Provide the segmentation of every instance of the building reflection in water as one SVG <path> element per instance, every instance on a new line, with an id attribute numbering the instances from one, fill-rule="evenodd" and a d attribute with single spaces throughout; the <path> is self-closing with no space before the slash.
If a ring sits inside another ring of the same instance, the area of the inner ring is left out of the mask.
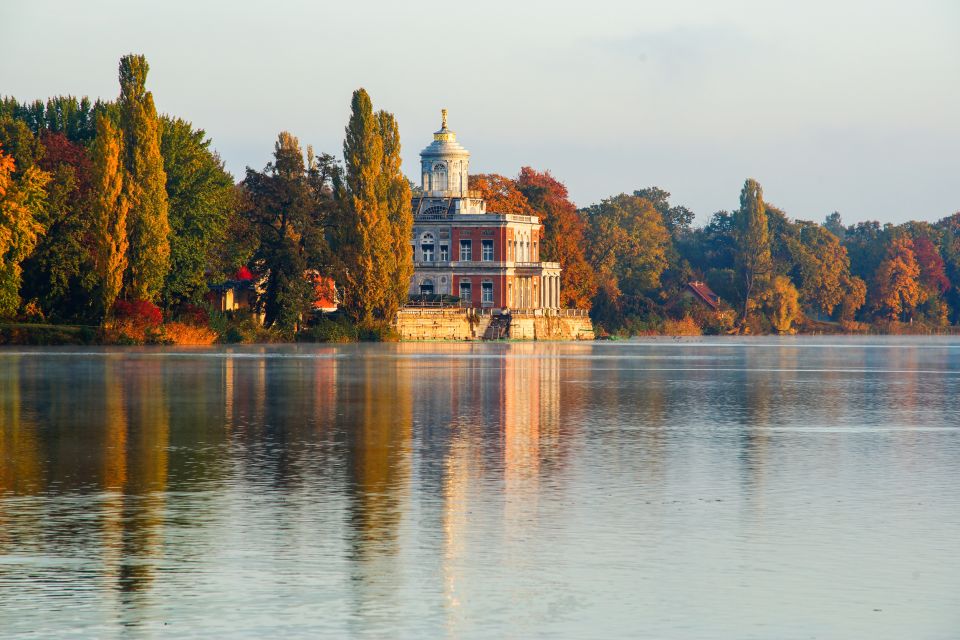
<path id="1" fill-rule="evenodd" d="M 441 570 L 449 636 L 456 637 L 472 628 L 477 622 L 466 617 L 463 605 L 471 599 L 471 589 L 483 581 L 475 582 L 464 573 L 478 549 L 485 549 L 497 561 L 517 568 L 530 560 L 522 552 L 537 529 L 542 465 L 554 466 L 559 463 L 551 458 L 545 460 L 542 442 L 556 438 L 560 432 L 561 414 L 560 362 L 556 355 L 534 345 L 507 344 L 491 358 L 486 350 L 483 357 L 455 361 L 443 369 L 449 379 L 449 393 L 441 394 L 450 405 L 445 409 L 434 399 L 428 416 L 415 411 L 415 422 L 427 425 L 445 418 L 447 447 L 442 470 L 442 531 Z M 489 521 L 476 516 L 488 511 L 492 505 L 482 503 L 486 485 L 502 482 L 502 518 Z M 472 345 L 451 345 L 443 351 L 452 356 L 469 356 L 477 349 Z M 474 411 L 479 407 L 481 412 L 462 411 L 458 405 L 461 401 Z M 563 451 L 562 447 L 547 446 L 551 455 Z"/>

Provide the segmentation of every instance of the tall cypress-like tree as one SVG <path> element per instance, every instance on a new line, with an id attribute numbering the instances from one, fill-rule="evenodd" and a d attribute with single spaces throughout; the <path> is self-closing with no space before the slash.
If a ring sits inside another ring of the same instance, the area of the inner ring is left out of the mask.
<path id="1" fill-rule="evenodd" d="M 120 292 L 123 284 L 123 276 L 127 266 L 127 252 L 129 247 L 127 233 L 127 220 L 129 205 L 124 190 L 123 146 L 121 135 L 108 118 L 101 115 L 96 119 L 96 135 L 90 148 L 92 166 L 91 187 L 91 210 L 96 242 L 95 260 L 100 284 L 101 302 L 105 313 L 109 312 Z"/>
<path id="2" fill-rule="evenodd" d="M 392 251 L 388 252 L 386 263 L 388 267 L 389 286 L 381 312 L 385 320 L 391 320 L 408 296 L 410 283 L 414 272 L 413 251 L 409 239 L 412 233 L 413 219 L 410 184 L 401 171 L 400 140 L 399 131 L 394 115 L 381 110 L 377 114 L 379 133 L 383 142 L 383 156 L 380 179 L 386 215 L 390 225 Z"/>
<path id="3" fill-rule="evenodd" d="M 764 283 L 770 274 L 772 267 L 768 223 L 762 188 L 756 180 L 747 178 L 740 196 L 740 208 L 734 215 L 734 225 L 737 248 L 736 262 L 740 272 L 742 289 L 742 310 L 741 323 L 745 327 L 750 307 L 750 301 L 758 285 Z"/>
<path id="4" fill-rule="evenodd" d="M 362 327 L 371 328 L 383 321 L 381 311 L 391 288 L 389 281 L 393 271 L 390 266 L 392 230 L 382 197 L 382 173 L 384 149 L 378 118 L 374 115 L 369 94 L 362 88 L 354 92 L 351 105 L 351 116 L 347 126 L 344 144 L 345 179 L 346 192 L 340 242 L 343 270 L 342 278 L 346 289 L 345 307 L 350 316 Z"/>
<path id="5" fill-rule="evenodd" d="M 162 290 L 170 265 L 168 206 L 166 179 L 160 147 L 160 123 L 151 93 L 144 88 L 149 67 L 144 56 L 131 54 L 121 58 L 119 68 L 121 91 L 119 103 L 124 145 L 124 163 L 129 176 L 126 186 L 126 196 L 130 205 L 129 236 L 129 295 L 136 299 L 153 301 Z"/>

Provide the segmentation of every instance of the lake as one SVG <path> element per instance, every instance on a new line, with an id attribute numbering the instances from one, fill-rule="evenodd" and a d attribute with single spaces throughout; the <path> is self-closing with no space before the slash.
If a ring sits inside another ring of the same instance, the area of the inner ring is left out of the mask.
<path id="1" fill-rule="evenodd" d="M 482 637 L 781 638 L 960 638 L 960 341 L 946 338 L 733 338 L 577 343 L 392 344 L 227 347 L 210 349 L 22 349 L 0 351 L 0 635 L 31 637 Z"/>

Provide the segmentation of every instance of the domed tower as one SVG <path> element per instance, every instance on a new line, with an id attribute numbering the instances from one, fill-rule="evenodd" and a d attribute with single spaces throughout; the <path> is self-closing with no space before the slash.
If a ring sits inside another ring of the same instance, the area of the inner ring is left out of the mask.
<path id="1" fill-rule="evenodd" d="M 433 142 L 420 153 L 422 172 L 422 187 L 425 197 L 466 197 L 468 188 L 469 152 L 456 141 L 456 134 L 447 127 L 447 109 L 442 109 L 442 128 L 433 134 Z"/>

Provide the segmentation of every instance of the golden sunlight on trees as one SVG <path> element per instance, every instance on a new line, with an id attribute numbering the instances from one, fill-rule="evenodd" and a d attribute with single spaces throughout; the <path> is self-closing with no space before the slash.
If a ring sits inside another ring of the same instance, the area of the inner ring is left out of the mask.
<path id="1" fill-rule="evenodd" d="M 793 326 L 800 314 L 799 293 L 789 278 L 785 276 L 776 276 L 762 295 L 762 300 L 772 327 L 779 333 L 794 333 Z"/>
<path id="2" fill-rule="evenodd" d="M 92 170 L 91 208 L 96 246 L 95 261 L 100 287 L 100 295 L 103 313 L 108 313 L 119 295 L 127 265 L 128 238 L 127 233 L 127 220 L 129 204 L 124 192 L 124 170 L 122 164 L 122 143 L 120 134 L 107 117 L 100 115 L 96 122 L 96 135 L 90 147 Z"/>
<path id="3" fill-rule="evenodd" d="M 345 308 L 356 323 L 366 329 L 382 328 L 389 324 L 406 297 L 413 266 L 409 241 L 412 230 L 412 217 L 409 184 L 400 171 L 400 150 L 399 135 L 393 115 L 383 112 L 374 114 L 371 99 L 363 88 L 354 91 L 344 144 L 345 188 L 343 215 L 337 245 L 340 251 L 343 283 L 346 289 Z"/>
<path id="4" fill-rule="evenodd" d="M 734 215 L 735 238 L 738 251 L 736 261 L 740 275 L 742 291 L 742 308 L 741 323 L 745 325 L 751 305 L 751 299 L 756 289 L 764 285 L 772 269 L 768 224 L 762 188 L 754 179 L 748 179 L 745 183 L 740 196 L 741 207 Z"/>
<path id="5" fill-rule="evenodd" d="M 894 239 L 887 250 L 887 255 L 877 270 L 875 278 L 876 296 L 874 304 L 879 314 L 891 320 L 898 320 L 910 315 L 920 300 L 921 292 L 919 280 L 920 268 L 915 258 L 912 241 L 906 237 L 902 236 Z"/>
<path id="6" fill-rule="evenodd" d="M 597 291 L 596 277 L 586 257 L 586 225 L 569 198 L 566 186 L 548 172 L 539 172 L 529 167 L 522 167 L 516 182 L 517 187 L 545 228 L 541 245 L 541 259 L 559 262 L 561 269 L 561 306 L 588 309 Z"/>
<path id="7" fill-rule="evenodd" d="M 20 304 L 19 292 L 22 272 L 21 263 L 30 255 L 44 229 L 38 221 L 44 210 L 47 196 L 45 189 L 51 175 L 34 166 L 28 168 L 15 179 L 16 162 L 0 148 L 0 317 L 8 317 L 15 314 Z"/>
<path id="8" fill-rule="evenodd" d="M 133 54 L 122 57 L 119 67 L 121 94 L 118 102 L 121 128 L 123 133 L 125 167 L 129 176 L 125 183 L 125 196 L 130 205 L 129 237 L 129 279 L 130 295 L 133 299 L 154 301 L 162 290 L 169 268 L 170 254 L 168 210 L 168 199 L 166 191 L 166 175 L 160 150 L 160 124 L 151 92 L 144 89 L 149 66 L 144 56 Z"/>

